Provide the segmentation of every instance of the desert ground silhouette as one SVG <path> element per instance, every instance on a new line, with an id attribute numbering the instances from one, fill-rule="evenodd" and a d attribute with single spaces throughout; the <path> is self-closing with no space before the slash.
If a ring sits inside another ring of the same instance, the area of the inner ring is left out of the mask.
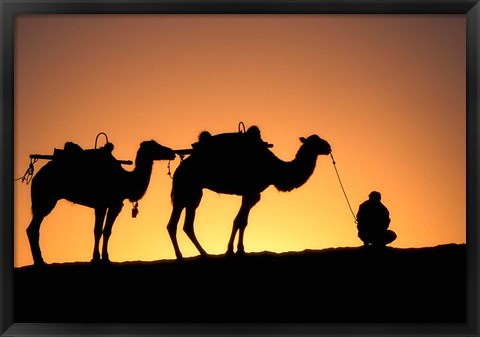
<path id="1" fill-rule="evenodd" d="M 208 258 L 196 257 L 148 262 L 136 261 L 99 266 L 88 263 L 72 263 L 52 264 L 42 268 L 27 266 L 14 269 L 14 313 L 16 322 L 115 323 L 399 323 L 464 323 L 466 319 L 466 245 L 447 244 L 433 247 L 404 249 L 388 247 L 381 249 L 362 246 L 280 253 L 262 252 L 230 257 L 223 255 Z"/>

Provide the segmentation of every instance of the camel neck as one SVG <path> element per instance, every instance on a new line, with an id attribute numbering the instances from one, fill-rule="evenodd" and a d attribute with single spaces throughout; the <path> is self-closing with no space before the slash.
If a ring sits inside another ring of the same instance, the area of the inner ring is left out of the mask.
<path id="1" fill-rule="evenodd" d="M 289 162 L 281 162 L 279 169 L 279 173 L 276 177 L 276 181 L 274 185 L 279 191 L 290 191 L 301 186 L 307 182 L 307 181 L 313 173 L 316 165 L 317 155 L 308 150 L 305 146 L 302 146 L 297 153 L 294 159 Z"/>
<path id="2" fill-rule="evenodd" d="M 129 175 L 129 190 L 130 192 L 128 197 L 130 201 L 138 201 L 145 193 L 149 184 L 152 171 L 153 167 L 153 161 L 149 160 L 141 160 L 141 158 L 137 158 L 135 168 Z"/>

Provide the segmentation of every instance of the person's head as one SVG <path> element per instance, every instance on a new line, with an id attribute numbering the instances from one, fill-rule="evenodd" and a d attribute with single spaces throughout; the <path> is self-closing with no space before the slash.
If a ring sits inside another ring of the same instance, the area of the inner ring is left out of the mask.
<path id="1" fill-rule="evenodd" d="M 379 202 L 381 199 L 381 193 L 376 191 L 372 191 L 369 195 L 369 200 L 375 201 Z"/>

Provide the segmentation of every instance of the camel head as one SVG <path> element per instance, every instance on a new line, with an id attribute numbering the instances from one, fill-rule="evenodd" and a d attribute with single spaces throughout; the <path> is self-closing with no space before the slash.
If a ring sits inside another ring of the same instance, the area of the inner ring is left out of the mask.
<path id="1" fill-rule="evenodd" d="M 326 155 L 330 154 L 332 150 L 330 144 L 316 135 L 312 135 L 307 138 L 301 137 L 300 136 L 300 140 L 303 144 L 302 146 L 307 148 L 311 151 L 312 151 L 318 155 Z"/>
<path id="2" fill-rule="evenodd" d="M 163 146 L 152 140 L 142 142 L 138 151 L 138 155 L 140 155 L 145 158 L 149 160 L 171 160 L 175 159 L 175 155 L 174 151 L 170 148 Z"/>

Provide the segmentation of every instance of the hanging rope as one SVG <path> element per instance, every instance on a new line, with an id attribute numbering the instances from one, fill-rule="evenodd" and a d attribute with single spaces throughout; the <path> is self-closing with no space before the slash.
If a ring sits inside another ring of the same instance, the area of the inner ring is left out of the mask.
<path id="1" fill-rule="evenodd" d="M 332 153 L 330 153 L 335 171 L 341 187 L 346 200 L 351 213 L 352 213 L 354 220 L 355 223 L 358 223 L 357 219 L 348 199 L 347 195 L 344 188 L 339 174 L 336 166 L 336 162 L 335 161 Z"/>
<path id="2" fill-rule="evenodd" d="M 173 177 L 171 173 L 171 169 L 170 162 L 171 162 L 169 159 L 167 166 L 167 170 L 168 170 L 167 174 L 172 180 L 173 178 Z"/>
<path id="3" fill-rule="evenodd" d="M 13 180 L 16 181 L 21 180 L 22 184 L 24 181 L 28 185 L 31 181 L 33 177 L 34 171 L 34 164 L 39 160 L 35 158 L 31 158 L 30 161 L 29 165 L 25 173 L 22 177 Z"/>

